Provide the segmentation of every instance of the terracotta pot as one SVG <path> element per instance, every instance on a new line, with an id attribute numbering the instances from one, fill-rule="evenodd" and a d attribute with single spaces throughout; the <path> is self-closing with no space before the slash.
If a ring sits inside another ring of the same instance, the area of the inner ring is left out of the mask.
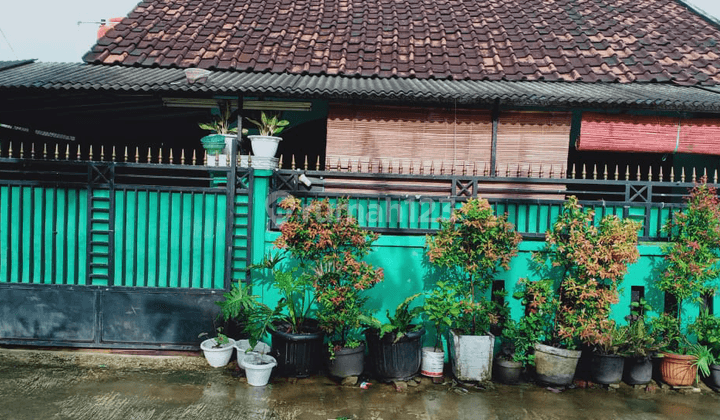
<path id="1" fill-rule="evenodd" d="M 696 378 L 697 374 L 697 367 L 692 364 L 696 360 L 695 356 L 670 353 L 665 353 L 662 359 L 660 367 L 662 379 L 664 382 L 672 386 L 688 386 L 692 385 Z"/>

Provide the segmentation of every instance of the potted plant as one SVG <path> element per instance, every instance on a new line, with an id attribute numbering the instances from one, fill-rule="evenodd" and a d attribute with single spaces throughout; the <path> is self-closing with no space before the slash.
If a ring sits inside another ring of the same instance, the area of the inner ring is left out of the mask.
<path id="1" fill-rule="evenodd" d="M 452 327 L 454 318 L 458 317 L 463 308 L 461 303 L 457 298 L 457 290 L 445 282 L 439 281 L 435 289 L 426 296 L 422 309 L 423 318 L 429 323 L 433 325 L 435 332 L 435 337 L 434 345 L 422 348 L 421 374 L 430 377 L 442 377 L 444 372 L 444 360 L 445 354 L 442 339 L 445 331 Z"/>
<path id="2" fill-rule="evenodd" d="M 651 332 L 645 320 L 645 315 L 651 308 L 643 298 L 639 301 L 631 303 L 631 313 L 628 317 L 629 324 L 623 327 L 622 335 L 625 341 L 622 350 L 624 358 L 623 381 L 630 385 L 643 385 L 649 383 L 652 379 L 653 366 L 651 358 L 657 353 L 657 343 L 655 337 Z"/>
<path id="3" fill-rule="evenodd" d="M 368 327 L 365 334 L 368 345 L 369 357 L 379 379 L 386 381 L 406 381 L 416 376 L 421 364 L 421 338 L 424 333 L 424 329 L 421 324 L 414 322 L 422 309 L 422 307 L 408 308 L 412 301 L 420 295 L 419 293 L 408 297 L 396 307 L 395 314 L 391 315 L 389 309 L 386 313 L 388 321 L 384 323 L 374 317 L 366 315 L 361 315 L 361 322 Z"/>
<path id="4" fill-rule="evenodd" d="M 202 129 L 212 133 L 202 138 L 201 141 L 207 154 L 207 166 L 226 166 L 228 163 L 228 156 L 231 152 L 232 148 L 232 142 L 236 140 L 238 131 L 237 127 L 230 127 L 232 123 L 232 113 L 230 101 L 222 101 L 219 103 L 220 113 L 212 121 L 205 123 L 199 123 L 198 126 Z"/>
<path id="5" fill-rule="evenodd" d="M 274 157 L 277 151 L 278 145 L 282 138 L 278 136 L 289 124 L 288 120 L 283 120 L 277 115 L 268 116 L 262 110 L 260 121 L 248 118 L 245 119 L 258 127 L 259 135 L 250 135 L 251 144 L 254 155 L 258 157 L 265 157 L 270 158 Z"/>
<path id="6" fill-rule="evenodd" d="M 500 268 L 509 269 L 509 262 L 516 254 L 521 237 L 507 220 L 507 215 L 497 217 L 487 200 L 478 198 L 469 200 L 453 212 L 449 219 L 440 221 L 440 228 L 436 234 L 427 236 L 427 254 L 431 263 L 450 271 L 450 284 L 456 288 L 458 297 L 463 306 L 460 316 L 455 317 L 448 344 L 453 374 L 460 380 L 471 381 L 483 381 L 491 379 L 494 338 L 489 329 L 490 325 L 499 321 L 499 315 L 494 302 L 487 296 L 489 288 Z"/>
<path id="7" fill-rule="evenodd" d="M 553 284 L 544 283 L 529 295 L 528 303 L 532 303 L 534 299 L 541 298 L 553 303 L 554 308 L 547 308 L 545 321 L 549 323 L 544 334 L 545 344 L 539 343 L 536 347 L 536 372 L 539 380 L 557 385 L 571 384 L 580 354 L 577 349 L 581 344 L 600 351 L 612 347 L 614 323 L 609 317 L 612 304 L 617 303 L 619 296 L 618 288 L 630 264 L 640 256 L 637 248 L 639 223 L 628 219 L 622 220 L 613 215 L 604 216 L 596 226 L 594 210 L 583 210 L 576 197 L 572 196 L 565 203 L 552 229 L 547 232 L 545 249 L 533 255 L 539 270 Z M 562 371 L 554 372 L 558 360 L 564 361 Z"/>
<path id="8" fill-rule="evenodd" d="M 361 260 L 369 254 L 378 235 L 361 229 L 355 219 L 349 215 L 346 200 L 339 200 L 335 203 L 326 200 L 314 200 L 304 206 L 298 198 L 288 197 L 280 203 L 280 207 L 286 211 L 285 220 L 280 227 L 281 234 L 275 244 L 297 260 L 312 289 L 313 299 L 318 303 L 317 316 L 319 326 L 328 337 L 331 373 L 337 377 L 357 376 L 362 372 L 364 357 L 364 346 L 361 339 L 360 315 L 364 314 L 365 293 L 383 279 L 383 271 Z"/>
<path id="9" fill-rule="evenodd" d="M 262 303 L 258 303 L 251 319 L 251 336 L 261 337 L 263 331 L 268 331 L 272 338 L 273 352 L 278 362 L 278 373 L 282 376 L 305 377 L 319 371 L 324 335 L 316 320 L 308 316 L 312 304 L 316 298 L 311 278 L 296 267 L 282 270 L 278 265 L 282 260 L 282 256 L 276 255 L 272 257 L 266 256 L 262 263 L 247 268 L 257 270 L 269 269 L 271 275 L 260 280 L 270 284 L 281 296 L 274 309 Z"/>
<path id="10" fill-rule="evenodd" d="M 230 291 L 223 293 L 223 300 L 215 302 L 220 308 L 219 318 L 223 319 L 224 325 L 223 330 L 225 334 L 235 339 L 236 343 L 240 339 L 247 338 L 247 331 L 246 331 L 248 320 L 255 307 L 255 302 L 256 296 L 251 295 L 250 287 L 242 282 L 236 282 L 231 287 Z"/>
<path id="11" fill-rule="evenodd" d="M 710 315 L 706 308 L 689 327 L 689 331 L 696 335 L 698 343 L 706 347 L 710 350 L 712 358 L 709 365 L 708 385 L 716 390 L 720 389 L 720 317 Z"/>
<path id="12" fill-rule="evenodd" d="M 251 310 L 247 319 L 246 329 L 249 335 L 249 339 L 247 345 L 237 346 L 238 350 L 238 363 L 245 371 L 248 383 L 253 386 L 263 386 L 267 385 L 273 369 L 277 364 L 277 360 L 273 357 L 266 354 L 271 348 L 261 341 L 271 330 L 273 323 L 282 318 L 283 303 L 281 300 L 274 310 L 258 300 L 253 295 L 252 299 Z M 278 271 L 274 271 L 274 275 L 281 276 L 282 272 Z"/>
<path id="13" fill-rule="evenodd" d="M 540 317 L 537 312 L 527 311 L 526 314 L 517 321 L 511 320 L 507 320 L 502 329 L 500 350 L 495 359 L 495 365 L 493 369 L 493 373 L 496 380 L 503 383 L 513 384 L 519 381 L 525 367 L 534 365 L 534 346 L 538 339 L 539 332 L 538 328 Z"/>
<path id="14" fill-rule="evenodd" d="M 678 310 L 670 319 L 662 319 L 658 321 L 660 327 L 667 333 L 671 334 L 671 340 L 666 340 L 661 366 L 663 381 L 671 385 L 690 385 L 694 379 L 691 366 L 698 363 L 691 353 L 698 353 L 702 349 L 691 346 L 681 329 L 684 304 L 692 299 L 698 300 L 702 294 L 714 291 L 717 287 L 710 284 L 717 279 L 719 271 L 717 265 L 720 253 L 720 202 L 715 188 L 704 184 L 705 178 L 700 183 L 690 190 L 685 211 L 676 211 L 664 227 L 670 241 L 664 248 L 664 268 L 657 281 L 657 287 L 662 291 L 673 295 L 677 298 Z"/>
<path id="15" fill-rule="evenodd" d="M 200 348 L 209 364 L 213 367 L 222 367 L 228 364 L 233 352 L 235 343 L 233 339 L 229 338 L 224 334 L 222 332 L 222 327 L 218 327 L 216 330 L 216 337 L 207 339 L 201 342 Z M 201 333 L 198 338 L 208 336 L 208 333 Z"/>

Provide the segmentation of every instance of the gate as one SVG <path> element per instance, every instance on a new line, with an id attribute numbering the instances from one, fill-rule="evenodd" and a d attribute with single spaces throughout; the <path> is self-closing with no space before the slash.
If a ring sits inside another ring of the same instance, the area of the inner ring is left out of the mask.
<path id="1" fill-rule="evenodd" d="M 253 174 L 245 168 L 184 165 L 18 159 L 0 159 L 0 342 L 8 344 L 54 345 L 92 347 L 197 349 L 198 333 L 212 331 L 217 301 L 232 282 L 245 280 L 250 257 L 250 232 Z"/>

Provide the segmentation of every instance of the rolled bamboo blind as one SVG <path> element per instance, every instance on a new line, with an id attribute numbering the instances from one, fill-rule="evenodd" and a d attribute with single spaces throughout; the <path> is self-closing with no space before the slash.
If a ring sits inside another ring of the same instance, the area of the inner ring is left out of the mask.
<path id="1" fill-rule="evenodd" d="M 482 110 L 379 106 L 369 106 L 338 104 L 330 104 L 327 131 L 327 159 L 331 162 L 350 159 L 393 159 L 399 161 L 407 168 L 411 161 L 417 167 L 432 161 L 437 169 L 443 166 L 447 169 L 460 167 L 490 161 L 491 152 L 492 126 L 489 111 Z"/>
<path id="2" fill-rule="evenodd" d="M 618 114 L 583 113 L 580 137 L 576 148 L 581 151 L 647 152 L 654 153 L 687 153 L 720 155 L 720 119 L 701 119 L 658 116 L 645 116 Z"/>
<path id="3" fill-rule="evenodd" d="M 552 168 L 558 172 L 567 165 L 568 152 L 570 137 L 571 113 L 525 112 L 504 112 L 499 115 L 497 142 L 496 161 L 496 166 L 499 173 L 503 173 L 509 170 L 514 175 L 518 169 L 523 175 L 528 173 L 527 168 L 530 168 L 533 176 L 538 176 L 541 167 L 546 174 Z"/>

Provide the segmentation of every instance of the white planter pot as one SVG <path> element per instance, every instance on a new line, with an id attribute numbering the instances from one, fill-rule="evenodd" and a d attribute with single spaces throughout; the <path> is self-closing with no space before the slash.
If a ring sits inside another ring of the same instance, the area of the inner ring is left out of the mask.
<path id="1" fill-rule="evenodd" d="M 278 364 L 273 357 L 266 355 L 262 355 L 258 353 L 250 352 L 244 357 L 240 364 L 245 370 L 248 383 L 253 386 L 264 386 L 268 383 L 272 369 Z M 261 359 L 264 364 L 258 364 Z"/>
<path id="2" fill-rule="evenodd" d="M 242 339 L 236 341 L 235 347 L 237 350 L 237 360 L 238 364 L 242 369 L 242 361 L 247 354 L 252 353 L 247 351 L 250 347 L 250 343 L 248 339 Z M 271 347 L 267 344 L 263 342 L 258 342 L 254 348 L 252 352 L 258 353 L 267 354 L 271 352 Z"/>
<path id="3" fill-rule="evenodd" d="M 454 376 L 461 381 L 487 381 L 491 379 L 492 373 L 494 342 L 494 336 L 490 334 L 484 336 L 458 335 L 454 331 L 450 331 L 450 340 L 448 340 L 451 366 Z"/>
<path id="4" fill-rule="evenodd" d="M 444 351 L 440 350 L 436 351 L 434 347 L 422 347 L 421 375 L 432 377 L 442 377 L 444 369 Z"/>
<path id="5" fill-rule="evenodd" d="M 261 157 L 274 157 L 277 151 L 278 145 L 282 138 L 274 136 L 268 136 L 252 135 L 249 136 L 254 156 Z"/>
<path id="6" fill-rule="evenodd" d="M 208 339 L 202 342 L 200 346 L 207 361 L 213 367 L 222 367 L 228 364 L 229 361 L 235 348 L 235 340 L 228 338 L 229 342 L 219 347 L 215 347 L 215 339 Z"/>

